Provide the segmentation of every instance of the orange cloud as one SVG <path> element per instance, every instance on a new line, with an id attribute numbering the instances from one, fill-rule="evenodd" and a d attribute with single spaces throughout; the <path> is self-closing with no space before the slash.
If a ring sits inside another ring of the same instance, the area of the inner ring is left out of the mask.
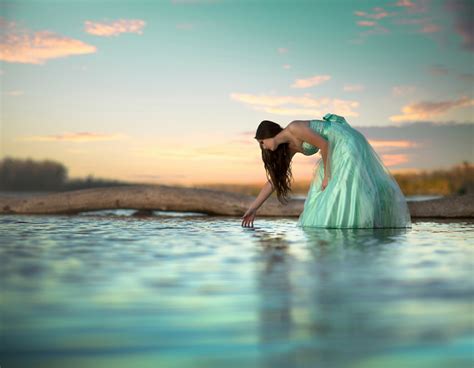
<path id="1" fill-rule="evenodd" d="M 96 47 L 75 39 L 62 36 L 49 31 L 43 31 L 31 32 L 28 30 L 19 28 L 15 22 L 8 21 L 0 17 L 0 60 L 12 63 L 19 63 L 42 64 L 49 59 L 92 53 L 96 52 Z"/>
<path id="2" fill-rule="evenodd" d="M 122 134 L 106 134 L 90 132 L 82 132 L 70 133 L 66 132 L 66 133 L 56 135 L 36 136 L 32 136 L 19 138 L 19 140 L 24 141 L 46 142 L 57 141 L 80 142 L 107 141 L 111 141 L 124 139 L 126 136 Z"/>
<path id="3" fill-rule="evenodd" d="M 291 86 L 293 88 L 307 88 L 311 87 L 315 85 L 318 85 L 332 78 L 328 75 L 317 75 L 306 79 L 299 79 L 294 82 Z"/>
<path id="4" fill-rule="evenodd" d="M 384 154 L 380 156 L 383 162 L 387 167 L 396 166 L 409 161 L 408 156 L 405 154 Z"/>
<path id="5" fill-rule="evenodd" d="M 323 115 L 328 112 L 332 112 L 349 117 L 357 117 L 359 114 L 352 109 L 359 107 L 359 102 L 350 100 L 334 99 L 324 97 L 316 99 L 307 94 L 299 97 L 293 96 L 254 95 L 250 94 L 232 93 L 230 96 L 231 99 L 248 104 L 256 110 L 263 111 L 270 113 L 282 115 L 297 115 L 318 116 Z"/>
<path id="6" fill-rule="evenodd" d="M 377 149 L 383 149 L 402 148 L 406 148 L 415 147 L 419 146 L 419 144 L 415 142 L 407 140 L 368 140 L 371 145 L 371 146 Z"/>
<path id="7" fill-rule="evenodd" d="M 414 103 L 407 105 L 402 108 L 403 115 L 394 115 L 389 118 L 391 121 L 398 122 L 426 119 L 445 113 L 452 109 L 461 107 L 474 106 L 474 99 L 470 98 L 467 96 L 463 96 L 456 100 L 452 100 L 433 102 L 429 101 Z"/>
<path id="8" fill-rule="evenodd" d="M 138 19 L 133 19 L 129 20 L 125 19 L 118 19 L 120 20 L 109 22 L 101 22 L 85 21 L 85 31 L 90 34 L 98 36 L 110 37 L 111 36 L 116 36 L 122 33 L 136 33 L 141 35 L 143 28 L 145 25 L 145 21 Z"/>

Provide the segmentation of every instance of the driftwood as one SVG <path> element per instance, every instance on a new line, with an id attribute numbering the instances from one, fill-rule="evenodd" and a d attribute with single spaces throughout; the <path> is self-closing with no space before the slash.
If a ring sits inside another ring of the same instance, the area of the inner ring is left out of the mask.
<path id="1" fill-rule="evenodd" d="M 205 189 L 174 187 L 159 185 L 138 185 L 106 188 L 98 188 L 23 197 L 15 196 L 0 196 L 0 214 L 74 214 L 79 212 L 110 209 L 134 209 L 139 210 L 137 214 L 150 214 L 152 210 L 205 213 L 211 215 L 241 216 L 246 210 L 255 198 L 248 195 Z M 409 207 L 412 218 L 474 218 L 474 194 L 461 196 L 454 196 L 431 200 L 412 202 L 408 202 Z M 303 210 L 304 200 L 293 199 L 286 205 L 281 204 L 271 196 L 258 211 L 258 216 L 297 217 Z"/>

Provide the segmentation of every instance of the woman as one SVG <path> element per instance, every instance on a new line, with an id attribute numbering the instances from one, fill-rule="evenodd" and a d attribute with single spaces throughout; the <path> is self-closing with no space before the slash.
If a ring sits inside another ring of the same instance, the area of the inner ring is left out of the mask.
<path id="1" fill-rule="evenodd" d="M 308 156 L 320 151 L 322 159 L 317 163 L 312 181 L 297 226 L 306 227 L 341 228 L 386 228 L 411 227 L 411 219 L 406 201 L 397 183 L 374 150 L 363 135 L 348 124 L 344 117 L 333 114 L 326 114 L 322 120 L 297 120 L 292 122 L 284 129 L 278 124 L 266 120 L 261 122 L 257 129 L 255 138 L 259 143 L 268 180 L 253 203 L 242 217 L 242 226 L 252 226 L 257 210 L 275 190 L 279 201 L 286 204 L 292 180 L 291 159 L 297 152 Z"/>

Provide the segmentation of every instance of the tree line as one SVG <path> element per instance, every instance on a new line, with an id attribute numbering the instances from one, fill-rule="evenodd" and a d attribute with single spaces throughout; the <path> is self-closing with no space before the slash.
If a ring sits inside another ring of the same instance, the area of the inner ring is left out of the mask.
<path id="1" fill-rule="evenodd" d="M 97 179 L 90 175 L 85 178 L 68 179 L 68 169 L 61 163 L 51 160 L 45 160 L 39 161 L 31 159 L 21 159 L 6 157 L 0 161 L 0 190 L 9 191 L 61 191 L 99 187 L 122 185 L 131 184 L 129 183 L 116 180 Z"/>
<path id="2" fill-rule="evenodd" d="M 139 184 L 129 182 L 94 178 L 91 174 L 85 178 L 68 179 L 68 169 L 61 163 L 50 160 L 37 161 L 30 159 L 19 159 L 8 157 L 0 161 L 0 190 L 31 191 L 60 191 L 100 187 Z M 448 169 L 426 170 L 413 173 L 398 173 L 393 175 L 405 195 L 444 195 L 474 193 L 474 165 L 465 161 Z M 262 185 L 252 184 L 245 185 L 235 184 L 208 184 L 199 187 L 236 192 L 253 195 L 258 195 Z M 306 194 L 310 184 L 308 180 L 293 183 L 292 190 L 294 194 Z"/>

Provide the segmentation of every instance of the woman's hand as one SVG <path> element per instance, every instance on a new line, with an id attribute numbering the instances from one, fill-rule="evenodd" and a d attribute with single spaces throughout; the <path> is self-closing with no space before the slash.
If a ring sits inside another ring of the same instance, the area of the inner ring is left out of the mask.
<path id="1" fill-rule="evenodd" d="M 242 221 L 241 226 L 246 227 L 253 227 L 253 222 L 256 215 L 256 209 L 249 208 L 242 217 Z"/>
<path id="2" fill-rule="evenodd" d="M 328 176 L 324 176 L 321 187 L 321 190 L 324 191 L 328 184 L 329 178 Z"/>

